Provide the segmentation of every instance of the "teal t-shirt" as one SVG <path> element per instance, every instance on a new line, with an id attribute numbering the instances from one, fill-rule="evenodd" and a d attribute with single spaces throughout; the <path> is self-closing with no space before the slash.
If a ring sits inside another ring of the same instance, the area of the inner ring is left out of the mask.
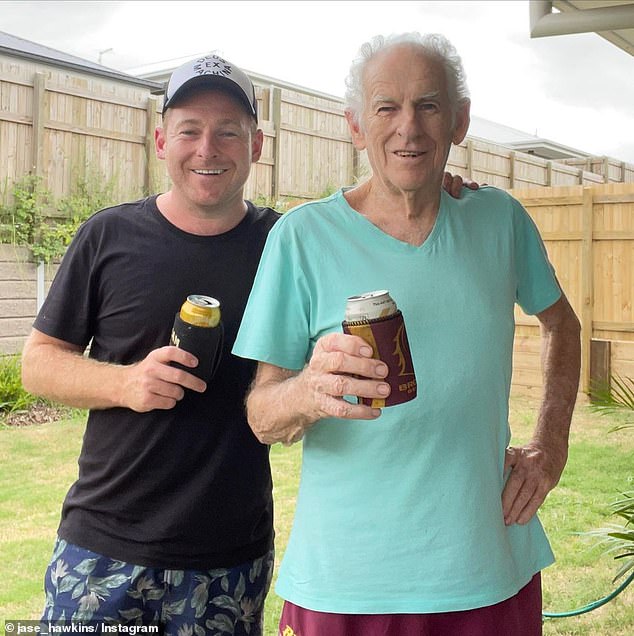
<path id="1" fill-rule="evenodd" d="M 286 214 L 271 230 L 233 353 L 290 369 L 303 369 L 319 337 L 340 330 L 347 296 L 386 288 L 403 313 L 418 383 L 417 399 L 385 410 L 377 421 L 322 419 L 307 430 L 303 442 L 303 463 L 294 523 L 275 589 L 280 596 L 302 607 L 320 611 L 344 613 L 420 613 L 464 610 L 493 604 L 513 595 L 554 558 L 537 517 L 526 526 L 504 526 L 501 504 L 504 453 L 509 441 L 508 410 L 516 301 L 528 313 L 538 313 L 556 302 L 561 293 L 535 225 L 519 203 L 500 190 L 484 187 L 455 200 L 444 193 L 434 229 L 422 246 L 416 247 L 385 234 L 347 204 L 342 191 L 320 201 L 303 205 Z"/>

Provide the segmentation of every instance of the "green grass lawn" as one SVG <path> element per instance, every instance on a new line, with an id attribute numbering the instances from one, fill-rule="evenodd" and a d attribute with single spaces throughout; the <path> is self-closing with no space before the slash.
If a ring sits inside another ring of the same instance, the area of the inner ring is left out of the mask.
<path id="1" fill-rule="evenodd" d="M 0 426 L 0 619 L 33 619 L 39 617 L 43 601 L 42 578 L 52 548 L 62 500 L 76 473 L 76 462 L 83 432 L 83 418 L 79 416 L 61 422 L 17 428 Z M 608 433 L 616 418 L 596 415 L 584 406 L 577 406 L 574 419 L 569 462 L 558 488 L 550 495 L 540 515 L 549 535 L 558 560 L 543 576 L 545 610 L 555 612 L 566 611 L 582 606 L 607 594 L 614 588 L 612 578 L 617 569 L 617 563 L 594 546 L 593 540 L 580 534 L 617 520 L 608 516 L 608 507 L 622 489 L 634 489 L 634 430 Z M 596 636 L 630 636 L 634 631 L 634 584 L 615 600 L 600 609 L 579 617 L 549 620 L 544 627 L 545 635 Z M 301 447 L 297 445 L 289 448 L 276 445 L 271 450 L 274 479 L 278 565 L 282 557 L 290 529 L 301 461 Z M 535 418 L 536 403 L 516 398 L 512 402 L 511 420 L 516 444 L 529 437 Z M 275 636 L 281 601 L 272 590 L 267 601 L 265 636 Z"/>

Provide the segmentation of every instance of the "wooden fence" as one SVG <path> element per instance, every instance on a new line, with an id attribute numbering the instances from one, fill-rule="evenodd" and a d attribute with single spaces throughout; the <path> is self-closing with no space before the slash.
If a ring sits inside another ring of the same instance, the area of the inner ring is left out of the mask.
<path id="1" fill-rule="evenodd" d="M 72 73 L 0 56 L 0 205 L 11 203 L 12 184 L 28 174 L 42 176 L 42 184 L 55 200 L 69 194 L 74 183 L 81 179 L 101 178 L 114 181 L 113 195 L 118 200 L 130 200 L 151 192 L 165 191 L 170 185 L 162 160 L 157 160 L 154 149 L 154 130 L 159 123 L 162 98 L 152 97 L 148 88 Z M 308 91 L 286 89 L 278 86 L 256 86 L 261 126 L 265 138 L 262 159 L 254 166 L 245 190 L 248 199 L 262 198 L 272 201 L 288 198 L 313 199 L 323 194 L 327 189 L 354 182 L 357 162 L 343 113 L 341 100 Z M 47 213 L 54 217 L 56 213 L 52 207 Z"/>
<path id="2" fill-rule="evenodd" d="M 139 196 L 149 185 L 146 159 L 151 132 L 147 129 L 157 101 L 148 97 L 149 89 L 136 85 L 64 73 L 55 69 L 39 70 L 0 57 L 0 188 L 2 192 L 2 204 L 10 201 L 11 184 L 29 173 L 43 177 L 43 186 L 56 197 L 69 194 L 73 181 L 89 176 L 89 170 L 107 179 L 116 178 L 116 195 Z"/>
<path id="3" fill-rule="evenodd" d="M 608 157 L 590 157 L 583 159 L 572 158 L 563 160 L 562 163 L 585 171 L 589 171 L 598 174 L 603 175 L 606 183 L 613 182 L 617 182 L 630 183 L 634 182 L 634 165 Z"/>
<path id="4" fill-rule="evenodd" d="M 634 180 L 634 167 L 605 158 L 586 160 L 578 165 L 566 165 L 504 148 L 469 136 L 460 146 L 452 148 L 447 169 L 475 180 L 510 190 L 524 203 L 542 231 L 562 283 L 582 321 L 584 361 L 582 383 L 587 390 L 591 377 L 613 372 L 634 376 L 634 327 L 633 300 L 634 216 L 633 185 L 597 185 L 605 181 Z M 155 157 L 153 132 L 160 119 L 161 99 L 151 96 L 147 87 L 57 69 L 0 55 L 0 204 L 10 203 L 11 184 L 29 173 L 42 176 L 44 186 L 57 198 L 69 194 L 73 180 L 99 172 L 106 179 L 115 178 L 115 195 L 123 200 L 170 187 L 163 163 Z M 364 157 L 354 150 L 348 134 L 341 100 L 294 86 L 256 83 L 260 122 L 265 138 L 262 159 L 254 166 L 246 188 L 246 198 L 265 198 L 271 202 L 314 198 L 337 186 L 354 183 L 367 172 Z M 0 245 L 0 354 L 19 351 L 37 309 L 37 286 L 43 295 L 51 275 L 29 262 L 28 251 Z M 514 386 L 529 394 L 540 390 L 538 330 L 535 319 L 518 315 Z"/>
<path id="5" fill-rule="evenodd" d="M 356 154 L 349 135 L 340 100 L 332 99 L 308 92 L 297 91 L 275 86 L 266 87 L 256 86 L 256 95 L 258 99 L 260 125 L 265 135 L 264 155 L 255 166 L 245 189 L 246 197 L 251 199 L 261 197 L 276 202 L 285 199 L 315 199 L 329 189 L 355 182 Z"/>
<path id="6" fill-rule="evenodd" d="M 458 146 L 453 146 L 448 159 L 447 170 L 465 176 L 477 182 L 495 186 L 506 190 L 514 188 L 595 184 L 606 182 L 604 175 L 587 171 L 583 168 L 567 165 L 525 153 L 515 151 L 480 139 L 468 137 Z M 634 171 L 631 180 L 634 181 Z M 628 171 L 625 176 L 630 176 Z"/>
<path id="7" fill-rule="evenodd" d="M 156 158 L 154 150 L 154 129 L 160 122 L 161 98 L 152 97 L 148 88 L 136 84 L 57 69 L 52 66 L 0 55 L 0 204 L 11 203 L 11 185 L 28 173 L 42 176 L 43 185 L 56 199 L 69 194 L 75 181 L 97 175 L 106 180 L 114 179 L 114 195 L 117 200 L 126 200 L 169 188 L 169 182 L 163 163 Z M 262 158 L 254 167 L 246 188 L 246 197 L 272 200 L 316 198 L 328 190 L 353 183 L 368 172 L 364 157 L 353 149 L 344 116 L 342 100 L 298 87 L 256 83 L 256 93 L 265 140 Z M 480 139 L 470 137 L 451 151 L 448 168 L 454 172 L 481 182 L 506 188 L 600 183 L 622 177 L 623 181 L 634 180 L 634 166 L 605 159 L 587 161 L 581 166 L 566 165 L 508 149 Z"/>
<path id="8" fill-rule="evenodd" d="M 584 392 L 589 392 L 592 380 L 603 381 L 613 374 L 634 378 L 634 184 L 607 184 L 588 187 L 529 188 L 510 191 L 524 205 L 538 226 L 562 287 L 580 319 L 582 327 L 582 362 L 581 387 Z M 514 369 L 514 386 L 520 392 L 528 394 L 540 393 L 542 384 L 539 361 L 540 342 L 537 318 L 526 316 L 518 309 L 516 315 L 517 324 Z"/>

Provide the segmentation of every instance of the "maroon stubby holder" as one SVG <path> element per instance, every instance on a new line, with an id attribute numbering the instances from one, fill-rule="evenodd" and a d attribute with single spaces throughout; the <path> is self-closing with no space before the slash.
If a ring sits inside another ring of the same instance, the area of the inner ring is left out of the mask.
<path id="1" fill-rule="evenodd" d="M 344 320 L 342 324 L 344 333 L 358 336 L 362 338 L 373 348 L 373 358 L 379 359 L 387 364 L 389 371 L 385 381 L 391 386 L 391 394 L 386 398 L 370 398 L 358 397 L 358 402 L 375 408 L 380 408 L 400 404 L 414 399 L 417 395 L 417 384 L 404 321 L 401 311 L 397 309 L 392 315 L 356 320 Z M 356 299 L 361 297 L 352 297 Z"/>

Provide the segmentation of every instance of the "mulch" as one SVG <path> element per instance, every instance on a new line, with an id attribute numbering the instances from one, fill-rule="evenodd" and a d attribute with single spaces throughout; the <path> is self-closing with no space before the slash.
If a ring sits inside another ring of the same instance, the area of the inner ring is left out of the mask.
<path id="1" fill-rule="evenodd" d="M 51 406 L 42 404 L 35 404 L 25 410 L 16 411 L 3 415 L 0 411 L 0 423 L 9 426 L 20 427 L 54 422 L 68 416 L 69 412 L 69 408 Z"/>

